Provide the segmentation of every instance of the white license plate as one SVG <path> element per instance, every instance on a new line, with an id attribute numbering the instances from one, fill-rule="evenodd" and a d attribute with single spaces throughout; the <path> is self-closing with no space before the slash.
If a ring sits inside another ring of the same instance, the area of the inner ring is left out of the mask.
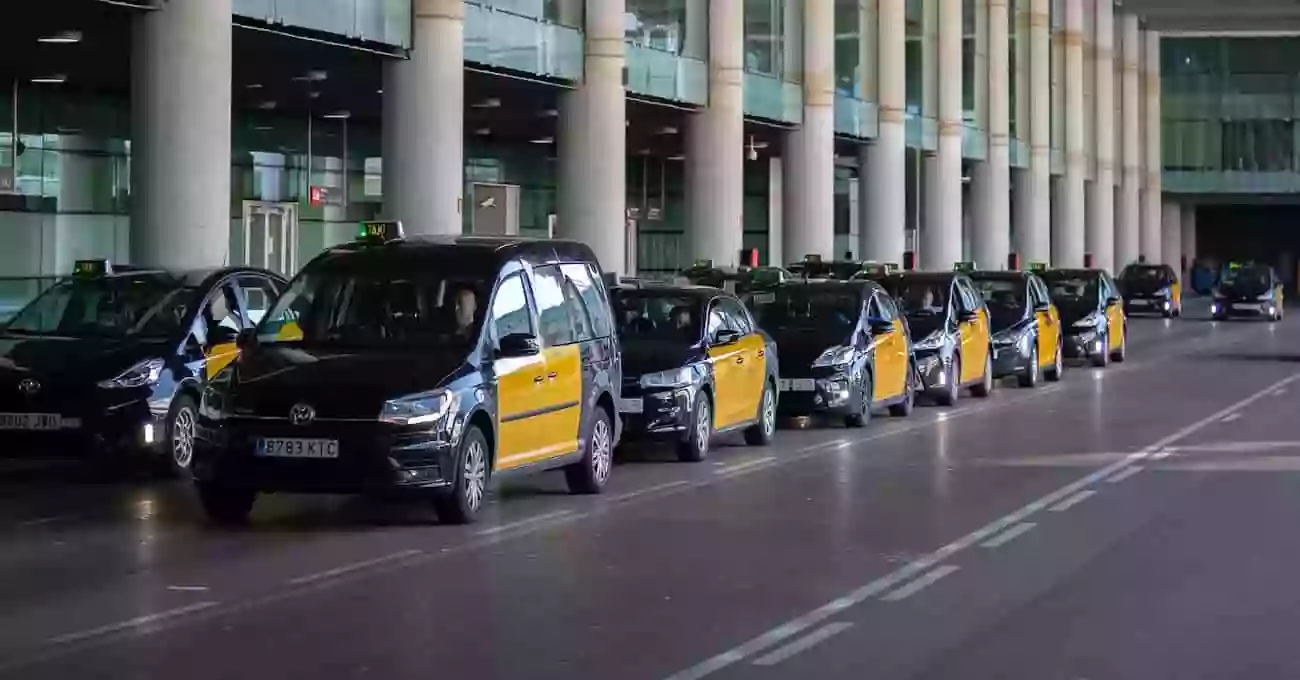
<path id="1" fill-rule="evenodd" d="M 814 379 L 808 378 L 802 379 L 780 379 L 779 386 L 781 391 L 802 392 L 814 391 L 816 387 L 816 383 Z"/>
<path id="2" fill-rule="evenodd" d="M 639 414 L 643 412 L 643 400 L 640 398 L 634 398 L 630 399 L 619 399 L 617 405 L 620 413 Z"/>
<path id="3" fill-rule="evenodd" d="M 257 455 L 267 457 L 318 459 L 328 459 L 339 458 L 339 444 L 337 440 L 296 438 L 262 438 L 257 441 Z"/>
<path id="4" fill-rule="evenodd" d="M 0 413 L 0 430 L 43 431 L 51 431 L 63 429 L 63 419 L 61 415 L 57 414 L 31 413 Z"/>
<path id="5" fill-rule="evenodd" d="M 1233 309 L 1245 311 L 1257 311 L 1261 310 L 1261 305 L 1257 304 L 1247 303 L 1238 303 L 1232 305 Z"/>

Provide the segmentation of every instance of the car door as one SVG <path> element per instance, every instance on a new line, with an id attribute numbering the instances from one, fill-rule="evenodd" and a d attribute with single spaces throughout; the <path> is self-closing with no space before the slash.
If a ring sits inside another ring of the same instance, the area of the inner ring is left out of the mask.
<path id="1" fill-rule="evenodd" d="M 241 310 L 241 304 L 230 282 L 222 282 L 211 291 L 205 299 L 200 314 L 200 318 L 205 326 L 206 343 L 203 349 L 205 362 L 205 376 L 210 379 L 233 362 L 238 355 L 237 339 L 240 332 L 249 325 Z"/>
<path id="2" fill-rule="evenodd" d="M 729 298 L 720 298 L 717 303 L 723 314 L 727 327 L 740 333 L 742 337 L 737 344 L 738 359 L 737 364 L 740 368 L 738 386 L 737 421 L 755 419 L 758 415 L 766 378 L 766 341 L 764 336 L 756 330 L 750 322 L 748 314 L 737 300 Z"/>
<path id="3" fill-rule="evenodd" d="M 538 460 L 564 455 L 577 450 L 581 424 L 582 366 L 581 343 L 573 321 L 573 312 L 564 293 L 564 279 L 558 265 L 548 265 L 532 269 L 530 281 L 537 306 L 541 339 L 546 367 L 544 389 L 546 396 L 538 417 L 538 440 L 542 445 L 537 454 Z"/>
<path id="4" fill-rule="evenodd" d="M 1182 287 L 1181 282 L 1177 274 L 1172 267 L 1166 265 L 1164 275 L 1169 282 L 1170 295 L 1172 303 L 1174 309 L 1181 309 L 1181 301 Z"/>
<path id="5" fill-rule="evenodd" d="M 752 416 L 745 415 L 740 404 L 745 384 L 744 361 L 744 351 L 741 342 L 722 344 L 715 343 L 718 332 L 729 328 L 726 316 L 720 308 L 717 299 L 708 306 L 705 324 L 705 341 L 708 345 L 707 358 L 712 367 L 714 380 L 714 429 L 723 429 Z"/>
<path id="6" fill-rule="evenodd" d="M 1106 273 L 1101 274 L 1100 288 L 1102 296 L 1102 302 L 1105 306 L 1108 326 L 1108 340 L 1111 348 L 1115 350 L 1123 347 L 1125 340 L 1125 317 L 1122 297 L 1114 281 Z"/>
<path id="7" fill-rule="evenodd" d="M 896 397 L 905 392 L 909 359 L 907 348 L 907 340 L 904 327 L 896 312 L 891 300 L 882 292 L 876 292 L 869 300 L 867 306 L 867 318 L 869 322 L 862 329 L 871 334 L 870 322 L 879 320 L 890 324 L 890 330 L 873 335 L 871 340 L 874 344 L 874 375 L 872 400 L 875 402 Z"/>
<path id="8" fill-rule="evenodd" d="M 1036 277 L 1031 277 L 1028 282 L 1030 301 L 1033 306 L 1037 329 L 1037 342 L 1038 358 L 1040 366 L 1054 363 L 1056 356 L 1056 350 L 1060 341 L 1061 330 L 1059 312 L 1051 301 L 1050 296 L 1044 284 Z"/>
<path id="9" fill-rule="evenodd" d="M 965 383 L 982 377 L 988 359 L 989 337 L 989 324 L 987 312 L 980 297 L 960 279 L 955 279 L 951 287 L 954 307 L 960 316 L 963 313 L 974 313 L 974 317 L 968 321 L 958 321 L 962 360 L 960 382 Z"/>
<path id="10" fill-rule="evenodd" d="M 546 362 L 543 353 L 518 357 L 494 357 L 492 365 L 496 386 L 497 449 L 496 469 L 504 470 L 520 466 L 536 459 L 536 452 L 540 448 L 538 416 L 546 407 L 549 395 L 546 390 Z M 500 339 L 508 335 L 523 334 L 537 337 L 537 323 L 527 281 L 522 272 L 516 272 L 503 279 L 497 286 L 491 302 L 491 334 L 494 351 L 499 348 Z"/>

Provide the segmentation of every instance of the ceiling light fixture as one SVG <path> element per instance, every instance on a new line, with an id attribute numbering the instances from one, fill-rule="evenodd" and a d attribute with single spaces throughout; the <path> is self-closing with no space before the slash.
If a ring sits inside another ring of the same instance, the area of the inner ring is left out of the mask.
<path id="1" fill-rule="evenodd" d="M 304 82 L 318 82 L 327 80 L 329 72 L 321 70 L 312 70 L 303 75 L 293 77 L 293 81 Z"/>
<path id="2" fill-rule="evenodd" d="M 492 134 L 491 128 L 487 127 L 483 127 L 475 129 L 475 134 L 478 136 L 488 136 Z"/>
<path id="3" fill-rule="evenodd" d="M 474 103 L 471 107 L 481 109 L 496 108 L 500 108 L 502 103 L 499 98 L 489 98 L 482 101 Z"/>
<path id="4" fill-rule="evenodd" d="M 326 114 L 322 117 L 326 119 L 340 120 L 344 120 L 349 119 L 351 115 L 349 111 L 339 111 L 334 113 Z"/>
<path id="5" fill-rule="evenodd" d="M 81 31 L 62 31 L 55 34 L 38 38 L 38 42 L 49 44 L 73 44 L 81 42 L 83 37 Z"/>
<path id="6" fill-rule="evenodd" d="M 262 83 L 251 83 L 244 86 L 246 87 L 244 88 L 252 90 L 261 89 L 264 87 Z"/>
<path id="7" fill-rule="evenodd" d="M 60 84 L 66 82 L 68 76 L 61 74 L 46 76 L 32 78 L 30 82 L 37 84 Z"/>
<path id="8" fill-rule="evenodd" d="M 277 106 L 277 102 L 273 101 L 264 101 L 258 104 L 258 108 L 262 110 L 274 110 Z"/>
<path id="9" fill-rule="evenodd" d="M 273 127 L 269 125 L 255 125 L 253 128 L 254 131 L 261 132 L 268 132 L 273 131 Z"/>
<path id="10" fill-rule="evenodd" d="M 531 143 L 536 144 L 550 144 L 554 143 L 554 137 L 544 137 L 531 140 Z"/>

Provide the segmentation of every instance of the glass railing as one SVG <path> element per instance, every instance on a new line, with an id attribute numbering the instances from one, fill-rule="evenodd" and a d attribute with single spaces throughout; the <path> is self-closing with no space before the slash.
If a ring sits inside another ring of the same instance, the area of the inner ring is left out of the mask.
<path id="1" fill-rule="evenodd" d="M 30 301 L 58 281 L 58 277 L 0 277 L 0 325 L 5 324 Z"/>
<path id="2" fill-rule="evenodd" d="M 411 0 L 233 0 L 233 13 L 239 17 L 336 34 L 354 39 L 377 42 L 405 48 L 411 46 Z"/>
<path id="3" fill-rule="evenodd" d="M 916 110 L 908 110 L 905 115 L 906 142 L 908 147 L 928 151 L 935 151 L 937 147 L 937 121 L 932 118 L 921 116 Z"/>
<path id="4" fill-rule="evenodd" d="M 638 45 L 626 44 L 627 92 L 637 94 L 706 106 L 708 99 L 708 70 L 705 61 L 680 56 L 675 54 Z"/>
<path id="5" fill-rule="evenodd" d="M 464 59 L 468 61 L 494 67 L 574 81 L 581 80 L 583 71 L 583 37 L 577 29 L 492 7 L 466 2 Z"/>
<path id="6" fill-rule="evenodd" d="M 849 95 L 837 93 L 834 102 L 834 129 L 836 134 L 847 135 L 863 139 L 876 137 L 878 129 L 878 112 L 877 105 L 873 102 L 865 101 Z"/>
<path id="7" fill-rule="evenodd" d="M 988 137 L 986 132 L 968 122 L 963 125 L 962 138 L 963 158 L 971 160 L 987 160 Z"/>
<path id="8" fill-rule="evenodd" d="M 749 72 L 744 74 L 744 110 L 746 115 L 784 122 L 797 123 L 802 122 L 802 86 L 797 83 L 791 83 L 775 77 Z"/>
<path id="9" fill-rule="evenodd" d="M 1171 171 L 1167 170 L 1162 173 L 1162 187 L 1164 191 L 1179 193 L 1281 194 L 1289 194 L 1300 193 L 1300 173 L 1292 172 L 1186 171 Z"/>

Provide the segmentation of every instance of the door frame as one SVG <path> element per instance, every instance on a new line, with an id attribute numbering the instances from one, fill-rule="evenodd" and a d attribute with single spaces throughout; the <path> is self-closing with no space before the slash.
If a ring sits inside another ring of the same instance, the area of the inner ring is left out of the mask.
<path id="1" fill-rule="evenodd" d="M 298 205 L 292 202 L 277 202 L 245 200 L 242 207 L 242 239 L 243 251 L 241 261 L 245 265 L 268 269 L 287 277 L 292 277 L 298 268 L 298 245 L 300 234 L 300 229 Z M 251 255 L 253 216 L 257 214 L 265 214 L 266 210 L 282 213 L 281 229 L 282 233 L 280 252 L 274 256 L 265 255 L 270 249 L 271 237 L 269 228 L 263 231 L 263 250 L 265 262 L 251 262 Z M 273 258 L 278 258 L 280 267 L 273 266 Z"/>

